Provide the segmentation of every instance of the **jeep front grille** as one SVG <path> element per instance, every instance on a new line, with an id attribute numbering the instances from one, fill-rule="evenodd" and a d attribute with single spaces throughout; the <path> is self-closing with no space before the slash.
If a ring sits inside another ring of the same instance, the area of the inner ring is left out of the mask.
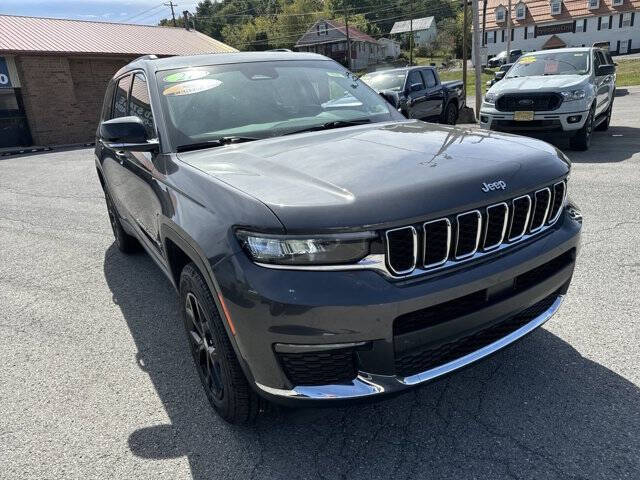
<path id="1" fill-rule="evenodd" d="M 561 181 L 550 186 L 509 200 L 453 215 L 428 221 L 419 225 L 410 225 L 385 231 L 387 269 L 393 276 L 400 277 L 416 272 L 424 272 L 442 268 L 497 250 L 544 231 L 559 219 L 566 194 L 566 181 Z"/>

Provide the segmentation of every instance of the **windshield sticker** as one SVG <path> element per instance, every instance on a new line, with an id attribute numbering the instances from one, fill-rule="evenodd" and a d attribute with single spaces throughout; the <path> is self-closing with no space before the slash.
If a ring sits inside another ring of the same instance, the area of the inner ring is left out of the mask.
<path id="1" fill-rule="evenodd" d="M 584 53 L 574 53 L 574 56 L 579 57 L 585 56 L 584 55 Z"/>
<path id="2" fill-rule="evenodd" d="M 544 74 L 554 74 L 558 73 L 559 66 L 559 62 L 556 60 L 549 60 L 545 62 L 544 67 Z"/>
<path id="3" fill-rule="evenodd" d="M 164 77 L 162 81 L 169 83 L 175 83 L 182 82 L 199 79 L 208 76 L 209 72 L 202 70 L 188 70 L 185 71 L 173 73 Z"/>
<path id="4" fill-rule="evenodd" d="M 327 75 L 332 77 L 341 78 L 345 78 L 347 77 L 343 74 L 339 72 L 327 72 Z"/>
<path id="5" fill-rule="evenodd" d="M 200 80 L 195 80 L 170 86 L 162 92 L 164 96 L 180 96 L 193 94 L 212 89 L 221 86 L 222 82 L 216 79 L 198 79 Z"/>
<path id="6" fill-rule="evenodd" d="M 519 61 L 518 63 L 523 64 L 527 64 L 536 62 L 536 58 L 532 56 L 528 56 L 530 57 L 522 57 Z"/>

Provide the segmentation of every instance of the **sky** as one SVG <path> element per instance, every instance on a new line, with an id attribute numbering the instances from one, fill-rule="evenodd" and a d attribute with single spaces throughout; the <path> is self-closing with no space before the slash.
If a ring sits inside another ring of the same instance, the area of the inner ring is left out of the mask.
<path id="1" fill-rule="evenodd" d="M 170 7 L 162 5 L 170 1 L 150 0 L 0 0 L 0 14 L 35 16 L 111 22 L 149 24 L 157 24 L 160 19 L 172 17 Z M 173 8 L 179 17 L 185 9 L 193 12 L 198 1 L 193 0 L 172 0 L 178 6 Z"/>

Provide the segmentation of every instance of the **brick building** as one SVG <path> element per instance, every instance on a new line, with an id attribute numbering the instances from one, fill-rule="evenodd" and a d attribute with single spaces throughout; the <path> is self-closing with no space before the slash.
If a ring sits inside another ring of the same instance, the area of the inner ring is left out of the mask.
<path id="1" fill-rule="evenodd" d="M 609 50 L 614 54 L 640 53 L 640 0 L 511 0 L 511 30 L 507 23 L 509 16 L 507 0 L 487 0 L 483 55 L 482 62 L 506 49 L 508 37 L 511 34 L 511 48 L 532 51 L 545 49 L 578 46 L 588 46 L 602 42 L 609 45 Z M 480 25 L 484 24 L 480 7 Z"/>
<path id="2" fill-rule="evenodd" d="M 178 28 L 0 15 L 0 148 L 33 145 L 60 145 L 93 142 L 105 89 L 108 81 L 117 70 L 136 57 L 147 54 L 155 54 L 161 56 L 225 52 L 236 51 L 232 47 L 193 30 Z"/>

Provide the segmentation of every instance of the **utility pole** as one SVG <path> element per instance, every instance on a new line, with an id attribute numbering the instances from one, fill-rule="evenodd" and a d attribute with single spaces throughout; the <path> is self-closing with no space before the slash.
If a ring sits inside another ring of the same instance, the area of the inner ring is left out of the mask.
<path id="1" fill-rule="evenodd" d="M 463 0 L 463 39 L 462 54 L 463 66 L 462 64 L 463 72 L 463 97 L 466 103 L 467 85 L 467 56 L 468 24 L 467 16 L 468 4 L 468 0 Z"/>
<path id="2" fill-rule="evenodd" d="M 352 58 L 351 45 L 349 27 L 349 12 L 347 9 L 345 12 L 345 26 L 347 42 L 347 65 L 349 70 L 352 70 Z"/>
<path id="3" fill-rule="evenodd" d="M 473 14 L 473 55 L 475 71 L 475 113 L 476 119 L 478 119 L 481 105 L 481 98 L 482 94 L 481 89 L 481 80 L 482 68 L 480 56 L 480 43 L 479 12 L 479 7 L 478 0 L 473 0 L 472 6 Z"/>
<path id="4" fill-rule="evenodd" d="M 508 0 L 507 21 L 507 50 L 506 63 L 510 63 L 511 41 L 511 0 Z"/>
<path id="5" fill-rule="evenodd" d="M 188 10 L 184 10 L 183 13 L 184 23 L 186 30 L 190 30 L 189 23 L 189 14 Z"/>
<path id="6" fill-rule="evenodd" d="M 409 39 L 410 47 L 410 65 L 413 65 L 413 46 L 414 42 L 413 35 L 413 26 L 414 4 L 414 0 L 411 0 L 411 4 L 410 9 L 411 9 L 410 16 L 410 35 Z"/>
<path id="7" fill-rule="evenodd" d="M 172 0 L 169 1 L 171 2 L 162 4 L 165 6 L 169 6 L 171 9 L 172 18 L 173 22 L 173 26 L 176 27 L 176 20 L 175 16 L 174 7 L 178 6 L 178 5 L 173 3 Z"/>

